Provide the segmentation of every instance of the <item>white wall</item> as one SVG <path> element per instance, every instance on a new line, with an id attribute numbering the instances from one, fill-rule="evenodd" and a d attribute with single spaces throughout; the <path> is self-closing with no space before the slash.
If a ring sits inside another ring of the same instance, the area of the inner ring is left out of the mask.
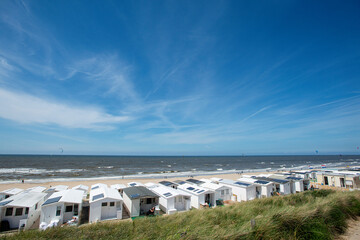
<path id="1" fill-rule="evenodd" d="M 64 208 L 64 204 L 62 203 L 53 203 L 55 204 L 44 205 L 46 206 L 41 206 L 41 213 L 40 222 L 44 222 L 48 224 L 53 220 L 59 220 L 60 225 L 63 221 L 61 220 L 63 219 L 62 217 L 65 209 Z M 56 216 L 57 205 L 61 207 L 61 212 L 60 216 Z"/>

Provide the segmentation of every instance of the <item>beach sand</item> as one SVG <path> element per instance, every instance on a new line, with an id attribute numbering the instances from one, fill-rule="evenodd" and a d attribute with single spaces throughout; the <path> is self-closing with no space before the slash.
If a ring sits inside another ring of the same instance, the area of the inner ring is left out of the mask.
<path id="1" fill-rule="evenodd" d="M 68 181 L 57 181 L 38 183 L 27 183 L 25 179 L 25 183 L 21 183 L 21 181 L 18 183 L 0 184 L 0 191 L 12 188 L 17 188 L 26 189 L 32 187 L 38 186 L 42 186 L 48 188 L 51 186 L 60 185 L 65 185 L 71 188 L 80 184 L 86 185 L 90 188 L 91 185 L 98 183 L 103 183 L 108 185 L 119 184 L 126 184 L 130 182 L 138 182 L 143 183 L 152 182 L 157 183 L 164 180 L 172 181 L 179 180 L 184 180 L 189 179 L 188 175 L 187 177 L 160 178 L 128 179 L 122 179 L 100 180 L 90 180 Z M 208 178 L 216 177 L 219 178 L 230 179 L 235 180 L 239 178 L 243 175 L 250 175 L 269 174 L 275 172 L 250 172 L 252 173 L 236 174 L 232 173 L 232 174 L 209 175 L 197 176 L 193 175 L 195 179 Z"/>

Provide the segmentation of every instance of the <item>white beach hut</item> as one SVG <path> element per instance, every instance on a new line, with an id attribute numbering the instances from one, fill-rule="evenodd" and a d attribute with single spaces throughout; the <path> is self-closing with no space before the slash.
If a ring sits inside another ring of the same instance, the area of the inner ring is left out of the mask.
<path id="1" fill-rule="evenodd" d="M 148 188 L 155 193 L 160 196 L 159 201 L 159 206 L 161 210 L 167 214 L 172 214 L 176 212 L 189 210 L 191 205 L 191 195 L 182 191 L 169 187 L 163 186 L 165 185 L 151 183 L 147 183 L 146 186 Z"/>
<path id="2" fill-rule="evenodd" d="M 227 179 L 212 178 L 210 179 L 216 182 L 224 185 L 232 187 L 232 191 L 234 198 L 233 200 L 238 202 L 252 200 L 256 198 L 256 186 L 253 184 L 239 181 L 235 181 Z"/>
<path id="3" fill-rule="evenodd" d="M 68 189 L 68 186 L 64 185 L 55 185 L 57 186 L 53 186 L 44 191 L 46 194 L 47 192 L 47 197 L 48 197 L 54 193 L 57 192 L 63 191 Z"/>
<path id="4" fill-rule="evenodd" d="M 169 187 L 176 189 L 177 189 L 177 188 L 179 184 L 178 184 L 174 182 L 163 180 L 165 181 L 160 181 L 159 184 Z"/>
<path id="5" fill-rule="evenodd" d="M 226 201 L 231 200 L 232 194 L 232 188 L 228 186 L 221 184 L 214 183 L 206 181 L 206 179 L 200 179 L 203 183 L 199 185 L 199 186 L 215 191 L 215 200 L 221 200 Z"/>
<path id="6" fill-rule="evenodd" d="M 87 197 L 87 195 L 89 187 L 85 185 L 79 184 L 81 185 L 78 185 L 72 188 L 72 189 L 76 190 L 80 190 L 83 191 L 83 198 L 86 199 Z"/>
<path id="7" fill-rule="evenodd" d="M 8 189 L 0 192 L 0 201 L 4 199 L 8 198 L 14 195 L 18 194 L 23 191 L 25 190 L 18 188 L 10 188 L 12 189 Z"/>
<path id="8" fill-rule="evenodd" d="M 91 223 L 99 221 L 114 219 L 122 219 L 122 211 L 123 199 L 120 194 L 116 189 L 110 188 L 106 186 L 102 186 L 96 185 L 99 187 L 94 188 L 93 186 L 90 192 L 90 199 L 89 201 L 90 205 L 90 209 L 89 222 Z"/>
<path id="9" fill-rule="evenodd" d="M 145 215 L 151 208 L 156 207 L 159 203 L 159 196 L 155 193 L 151 191 L 147 188 L 143 186 L 136 186 L 134 187 L 130 187 L 123 189 L 123 196 L 124 204 L 126 207 L 130 215 L 130 217 L 136 217 L 141 215 Z"/>
<path id="10" fill-rule="evenodd" d="M 45 187 L 39 186 L 34 186 L 36 187 L 32 187 L 25 190 L 24 192 L 37 192 L 41 193 L 45 191 L 46 189 Z"/>
<path id="11" fill-rule="evenodd" d="M 183 183 L 178 186 L 178 190 L 179 189 L 187 193 L 191 194 L 191 206 L 198 209 L 202 206 L 203 206 L 207 205 L 212 207 L 217 205 L 216 204 L 215 191 L 195 185 L 187 183 Z"/>
<path id="12" fill-rule="evenodd" d="M 41 209 L 41 216 L 40 218 L 41 226 L 56 226 L 60 224 L 65 223 L 69 221 L 79 217 L 81 213 L 83 196 L 83 191 L 71 189 L 55 192 L 42 204 Z"/>
<path id="13" fill-rule="evenodd" d="M 127 188 L 127 186 L 123 184 L 113 184 L 115 185 L 111 185 L 110 187 L 117 190 L 121 195 L 122 195 L 124 187 L 125 188 Z"/>
<path id="14" fill-rule="evenodd" d="M 28 229 L 33 226 L 40 215 L 40 205 L 44 202 L 46 195 L 45 193 L 33 192 L 29 191 L 27 192 L 23 192 L 12 196 L 0 202 L 0 221 L 2 225 L 5 224 L 9 229 L 15 229 L 20 227 L 24 229 Z M 6 226 L 4 227 L 6 230 Z"/>
<path id="15" fill-rule="evenodd" d="M 285 178 L 285 179 L 290 181 L 290 189 L 291 193 L 302 192 L 304 191 L 304 180 L 302 178 L 290 176 L 288 177 Z"/>
<path id="16" fill-rule="evenodd" d="M 243 178 L 239 178 L 238 181 L 255 184 L 254 185 L 256 186 L 256 192 L 257 198 L 266 197 L 271 197 L 275 189 L 275 184 L 269 181 L 259 180 L 253 178 L 247 177 L 241 177 Z"/>
<path id="17" fill-rule="evenodd" d="M 290 181 L 285 179 L 281 179 L 280 177 L 274 177 L 276 176 L 270 177 L 268 176 L 270 175 L 261 175 L 252 177 L 258 180 L 268 181 L 273 182 L 275 186 L 275 191 L 273 192 L 276 192 L 280 194 L 285 195 L 291 194 L 291 190 Z"/>

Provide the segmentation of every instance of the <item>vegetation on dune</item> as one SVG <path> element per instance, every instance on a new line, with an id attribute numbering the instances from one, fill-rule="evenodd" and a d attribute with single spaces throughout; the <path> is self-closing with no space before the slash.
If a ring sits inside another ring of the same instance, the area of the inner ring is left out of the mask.
<path id="1" fill-rule="evenodd" d="M 3 237 L 7 239 L 331 239 L 335 236 L 344 232 L 346 228 L 346 220 L 360 215 L 360 192 L 340 192 L 329 190 L 318 190 L 282 197 L 275 197 L 250 201 L 213 209 L 193 210 L 168 216 L 141 218 L 132 221 L 106 222 L 78 227 L 67 227 L 51 229 L 42 232 L 35 230 Z M 251 227 L 251 219 L 255 219 L 255 226 Z"/>

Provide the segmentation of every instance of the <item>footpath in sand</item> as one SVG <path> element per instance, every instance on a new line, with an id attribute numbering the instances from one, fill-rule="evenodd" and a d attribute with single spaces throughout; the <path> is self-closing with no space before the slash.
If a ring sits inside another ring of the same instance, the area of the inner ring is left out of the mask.
<path id="1" fill-rule="evenodd" d="M 360 217 L 356 219 L 358 220 L 352 220 L 348 222 L 348 227 L 345 234 L 340 236 L 338 239 L 341 240 L 359 240 L 360 238 Z"/>

